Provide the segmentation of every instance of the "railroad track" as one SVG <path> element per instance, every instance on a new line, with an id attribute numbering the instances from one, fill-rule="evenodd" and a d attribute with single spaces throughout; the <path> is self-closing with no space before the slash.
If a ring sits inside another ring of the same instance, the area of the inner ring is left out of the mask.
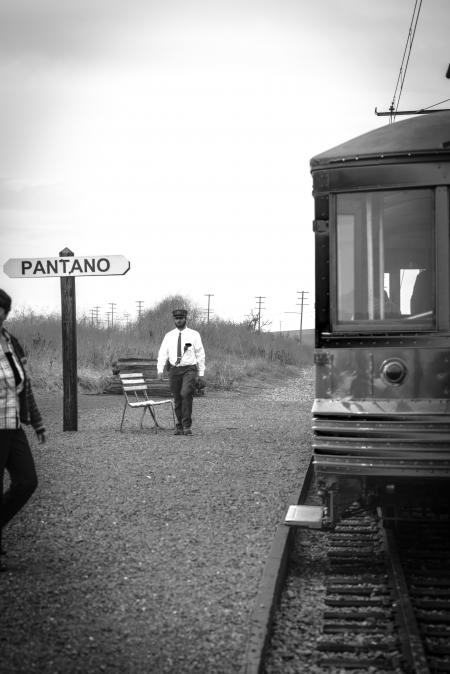
<path id="1" fill-rule="evenodd" d="M 352 513 L 350 518 L 342 520 L 328 536 L 328 564 L 324 576 L 325 594 L 322 624 L 322 632 L 317 641 L 318 658 L 316 663 L 322 668 L 327 668 L 375 671 L 400 671 L 401 653 L 396 635 L 395 614 L 385 562 L 385 551 L 378 521 L 374 515 Z"/>
<path id="2" fill-rule="evenodd" d="M 404 638 L 403 649 L 407 671 L 420 672 L 450 672 L 450 525 L 448 521 L 442 522 L 433 519 L 428 521 L 400 523 L 394 530 L 385 530 L 386 544 L 390 552 L 389 561 L 393 587 L 398 605 L 401 638 Z"/>
<path id="3" fill-rule="evenodd" d="M 245 674 L 271 674 L 278 671 L 289 672 L 388 672 L 424 674 L 450 671 L 450 522 L 433 519 L 397 523 L 391 528 L 383 528 L 381 512 L 363 512 L 356 507 L 350 510 L 333 531 L 311 532 L 284 526 L 284 544 L 280 544 L 280 529 L 277 534 L 267 565 L 251 622 L 250 637 L 244 669 Z M 299 576 L 306 567 L 298 557 L 319 541 L 323 549 L 322 563 L 314 571 L 314 583 L 323 589 L 312 597 L 300 589 Z M 308 638 L 308 620 L 301 616 L 305 602 L 314 602 L 312 622 L 317 625 L 313 639 Z M 308 485 L 300 491 L 299 503 L 307 498 Z M 283 560 L 279 565 L 275 554 L 281 552 Z"/>

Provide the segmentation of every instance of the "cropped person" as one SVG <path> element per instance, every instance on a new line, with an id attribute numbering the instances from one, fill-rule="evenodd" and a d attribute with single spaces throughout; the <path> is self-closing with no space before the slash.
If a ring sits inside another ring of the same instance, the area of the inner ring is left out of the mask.
<path id="1" fill-rule="evenodd" d="M 432 273 L 430 269 L 423 269 L 418 274 L 416 278 L 410 302 L 410 307 L 411 315 L 416 315 L 428 312 L 432 310 Z"/>
<path id="2" fill-rule="evenodd" d="M 11 307 L 11 299 L 7 293 L 0 289 L 0 550 L 1 548 L 1 534 L 4 527 L 26 503 L 37 487 L 37 477 L 33 457 L 22 424 L 32 424 L 40 443 L 44 443 L 46 439 L 42 418 L 36 405 L 25 367 L 26 359 L 23 349 L 17 339 L 8 332 L 3 326 Z M 4 474 L 6 469 L 9 475 L 10 483 L 7 491 L 3 493 Z M 0 563 L 0 570 L 5 570 L 5 566 Z"/>
<path id="3" fill-rule="evenodd" d="M 204 384 L 205 360 L 205 353 L 200 334 L 196 331 L 187 327 L 187 311 L 183 309 L 177 309 L 172 312 L 176 328 L 166 334 L 160 346 L 157 363 L 158 378 L 163 379 L 163 372 L 167 362 L 170 388 L 174 398 L 175 413 L 177 421 L 175 435 L 191 435 L 193 398 L 196 385 L 199 380 L 201 388 Z"/>

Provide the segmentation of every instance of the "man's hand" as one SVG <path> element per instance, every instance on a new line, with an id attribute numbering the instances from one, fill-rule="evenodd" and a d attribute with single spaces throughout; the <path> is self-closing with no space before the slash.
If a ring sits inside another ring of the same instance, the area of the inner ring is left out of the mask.
<path id="1" fill-rule="evenodd" d="M 45 444 L 46 442 L 46 435 L 45 431 L 40 431 L 42 432 L 37 432 L 37 436 L 39 444 Z"/>
<path id="2" fill-rule="evenodd" d="M 163 381 L 163 373 L 158 373 L 158 377 L 159 381 Z"/>

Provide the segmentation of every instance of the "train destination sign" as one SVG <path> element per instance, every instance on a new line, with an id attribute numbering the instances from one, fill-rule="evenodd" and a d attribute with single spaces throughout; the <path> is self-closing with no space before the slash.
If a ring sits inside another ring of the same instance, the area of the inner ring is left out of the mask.
<path id="1" fill-rule="evenodd" d="M 38 278 L 59 277 L 92 276 L 123 275 L 130 270 L 130 262 L 122 255 L 92 257 L 92 256 L 79 257 L 27 258 L 22 259 L 14 258 L 10 259 L 3 265 L 4 273 L 11 278 Z"/>

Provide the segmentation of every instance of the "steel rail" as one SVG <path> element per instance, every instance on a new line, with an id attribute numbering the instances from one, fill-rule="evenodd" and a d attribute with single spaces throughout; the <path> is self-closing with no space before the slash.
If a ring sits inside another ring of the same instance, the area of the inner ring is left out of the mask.
<path id="1" fill-rule="evenodd" d="M 402 651 L 408 666 L 408 670 L 417 674 L 429 674 L 430 672 L 421 635 L 418 627 L 407 584 L 404 574 L 394 534 L 390 529 L 383 528 L 382 533 L 387 554 L 386 562 L 394 591 L 394 600 L 399 622 L 399 636 Z"/>
<path id="2" fill-rule="evenodd" d="M 288 561 L 294 538 L 294 528 L 283 524 L 278 525 L 260 582 L 258 591 L 249 621 L 249 629 L 244 664 L 241 670 L 242 674 L 260 674 L 263 668 L 264 660 L 269 642 L 274 615 L 287 573 Z M 289 503 L 300 505 L 306 500 L 314 475 L 312 459 L 311 458 L 300 489 L 295 491 Z"/>

